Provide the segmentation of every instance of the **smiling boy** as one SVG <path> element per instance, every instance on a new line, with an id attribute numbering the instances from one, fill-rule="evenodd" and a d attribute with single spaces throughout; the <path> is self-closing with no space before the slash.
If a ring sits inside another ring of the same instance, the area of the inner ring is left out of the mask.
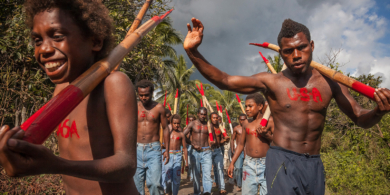
<path id="1" fill-rule="evenodd" d="M 60 156 L 56 156 L 44 146 L 31 144 L 21 140 L 24 133 L 18 126 L 11 130 L 3 127 L 0 131 L 0 163 L 5 169 L 9 176 L 22 176 L 40 174 L 62 174 L 66 194 L 137 194 L 133 179 L 136 168 L 136 144 L 137 122 L 136 117 L 137 109 L 134 88 L 130 80 L 125 74 L 118 72 L 113 72 L 94 89 L 60 124 L 57 131 Z M 35 49 L 35 57 L 38 63 L 56 86 L 54 96 L 76 79 L 93 64 L 106 56 L 112 45 L 112 21 L 109 17 L 107 8 L 99 1 L 72 1 L 30 0 L 25 3 L 27 19 Z"/>

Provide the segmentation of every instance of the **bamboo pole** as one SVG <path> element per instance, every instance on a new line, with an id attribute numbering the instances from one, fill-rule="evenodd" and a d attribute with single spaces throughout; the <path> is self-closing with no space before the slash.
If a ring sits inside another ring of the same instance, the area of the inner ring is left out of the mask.
<path id="1" fill-rule="evenodd" d="M 129 30 L 126 35 L 126 37 L 128 36 L 136 30 L 140 24 L 143 19 L 144 16 L 150 5 L 153 1 L 154 0 L 146 0 L 146 1 L 141 9 L 137 15 L 136 18 L 133 22 Z M 113 70 L 114 71 L 119 69 L 120 65 L 120 63 L 119 62 Z"/>
<path id="2" fill-rule="evenodd" d="M 59 123 L 87 96 L 122 60 L 141 40 L 144 35 L 145 35 L 162 21 L 172 10 L 171 10 L 160 17 L 156 15 L 128 36 L 117 46 L 110 53 L 107 57 L 97 62 L 64 89 L 22 124 L 21 127 L 25 132 L 24 140 L 36 144 L 42 144 L 49 136 Z"/>
<path id="3" fill-rule="evenodd" d="M 175 97 L 174 111 L 174 114 L 177 114 L 178 100 L 178 92 L 179 94 L 178 90 L 179 89 L 177 89 Z"/>
<path id="4" fill-rule="evenodd" d="M 199 91 L 202 96 L 203 102 L 206 106 L 209 105 L 209 107 L 210 111 L 213 112 L 213 111 L 212 107 L 208 104 L 208 102 L 204 94 L 203 86 L 201 82 L 200 86 L 201 84 L 201 88 L 198 88 L 200 87 L 196 84 L 197 87 Z M 214 141 L 214 140 L 210 124 L 210 120 L 209 119 L 207 123 L 209 136 L 210 141 Z M 201 102 L 202 104 L 202 101 Z"/>
<path id="5" fill-rule="evenodd" d="M 374 95 L 375 89 L 360 82 L 341 73 L 327 67 L 317 62 L 313 61 L 309 64 L 323 75 L 333 80 L 342 84 L 347 87 L 352 89 L 357 92 L 375 101 Z M 280 48 L 279 46 L 265 42 L 261 44 L 255 43 L 250 43 L 250 45 L 253 45 L 261 47 L 266 48 L 279 52 Z"/>

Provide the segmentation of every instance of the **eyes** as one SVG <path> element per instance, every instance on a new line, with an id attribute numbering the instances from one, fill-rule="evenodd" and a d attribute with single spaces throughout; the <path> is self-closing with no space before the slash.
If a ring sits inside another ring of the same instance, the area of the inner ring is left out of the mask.
<path id="1" fill-rule="evenodd" d="M 50 38 L 56 42 L 60 42 L 64 40 L 65 36 L 66 35 L 58 34 L 56 32 L 56 34 L 50 37 Z M 43 41 L 42 37 L 38 36 L 35 36 L 34 34 L 33 38 L 34 44 L 35 46 L 39 46 L 41 45 Z"/>
<path id="2" fill-rule="evenodd" d="M 306 47 L 307 49 L 308 44 L 303 44 L 305 45 L 301 45 L 296 48 L 295 48 L 290 48 L 284 49 L 282 50 L 283 54 L 292 54 L 294 51 L 296 49 L 299 51 L 301 51 L 305 49 Z"/>

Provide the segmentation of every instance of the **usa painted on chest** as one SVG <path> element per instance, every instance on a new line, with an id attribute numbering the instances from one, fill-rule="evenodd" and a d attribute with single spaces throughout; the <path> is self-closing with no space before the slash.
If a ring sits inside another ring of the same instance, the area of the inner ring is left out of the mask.
<path id="1" fill-rule="evenodd" d="M 307 88 L 301 88 L 300 87 L 299 92 L 297 92 L 297 88 L 293 87 L 291 92 L 289 88 L 286 89 L 288 97 L 292 100 L 294 101 L 298 101 L 298 100 L 307 102 L 313 99 L 314 102 L 321 102 L 323 101 L 322 98 L 320 91 L 316 88 L 314 88 L 310 91 L 309 92 Z"/>

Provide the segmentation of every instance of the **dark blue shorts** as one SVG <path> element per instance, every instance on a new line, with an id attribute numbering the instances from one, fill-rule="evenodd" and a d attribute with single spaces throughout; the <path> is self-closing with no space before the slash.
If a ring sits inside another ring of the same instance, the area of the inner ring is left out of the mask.
<path id="1" fill-rule="evenodd" d="M 303 194 L 324 195 L 325 191 L 325 186 L 324 169 L 323 164 L 319 155 L 307 155 L 298 153 L 275 146 L 270 146 L 266 156 L 266 177 L 268 194 L 272 195 Z"/>

